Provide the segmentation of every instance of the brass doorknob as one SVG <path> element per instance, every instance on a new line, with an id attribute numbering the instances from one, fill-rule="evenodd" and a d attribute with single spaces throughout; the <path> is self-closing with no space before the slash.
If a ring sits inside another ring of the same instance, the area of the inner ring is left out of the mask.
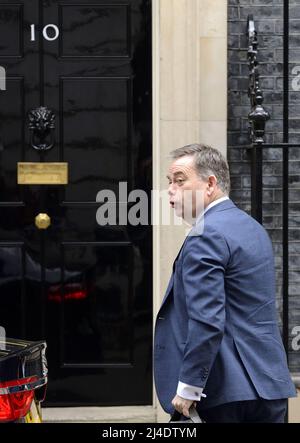
<path id="1" fill-rule="evenodd" d="M 51 218 L 45 213 L 39 213 L 35 218 L 35 224 L 38 229 L 42 230 L 46 230 L 51 224 Z"/>

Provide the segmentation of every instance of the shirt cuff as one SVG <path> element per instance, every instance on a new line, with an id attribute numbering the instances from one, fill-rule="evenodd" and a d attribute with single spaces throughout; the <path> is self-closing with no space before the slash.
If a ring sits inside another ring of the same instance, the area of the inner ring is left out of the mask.
<path id="1" fill-rule="evenodd" d="M 200 401 L 202 396 L 203 397 L 207 397 L 201 392 L 203 392 L 203 388 L 197 387 L 190 385 L 188 385 L 179 381 L 177 389 L 177 395 L 178 395 L 182 398 L 189 400 Z"/>

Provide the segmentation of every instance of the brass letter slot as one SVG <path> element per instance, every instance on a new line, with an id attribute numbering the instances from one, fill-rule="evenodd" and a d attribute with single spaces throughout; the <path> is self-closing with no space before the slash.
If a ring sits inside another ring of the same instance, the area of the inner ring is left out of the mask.
<path id="1" fill-rule="evenodd" d="M 68 163 L 57 162 L 57 163 L 37 163 L 23 162 L 25 163 L 18 162 L 18 176 L 17 181 L 19 185 L 64 185 L 68 184 Z"/>

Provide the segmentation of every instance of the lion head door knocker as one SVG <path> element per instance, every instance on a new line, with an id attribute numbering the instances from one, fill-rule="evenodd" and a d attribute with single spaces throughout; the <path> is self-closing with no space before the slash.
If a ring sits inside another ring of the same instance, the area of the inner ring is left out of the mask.
<path id="1" fill-rule="evenodd" d="M 46 107 L 40 107 L 29 111 L 28 115 L 29 121 L 30 139 L 30 143 L 33 148 L 40 151 L 46 151 L 50 149 L 54 146 L 55 114 Z"/>

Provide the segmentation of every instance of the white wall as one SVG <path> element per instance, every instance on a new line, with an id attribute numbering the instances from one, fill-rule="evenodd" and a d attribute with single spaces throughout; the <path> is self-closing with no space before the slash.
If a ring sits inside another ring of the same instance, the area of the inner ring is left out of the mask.
<path id="1" fill-rule="evenodd" d="M 219 149 L 226 155 L 227 129 L 227 2 L 223 0 L 153 0 L 153 118 L 154 126 L 153 165 L 153 188 L 159 190 L 167 189 L 166 175 L 169 162 L 168 155 L 171 150 L 184 145 L 196 142 L 208 143 Z M 154 242 L 154 315 L 158 310 L 170 276 L 173 261 L 184 239 L 184 228 L 179 232 L 169 227 L 157 226 L 154 230 L 153 238 Z M 167 419 L 158 406 L 158 420 L 166 421 Z"/>

